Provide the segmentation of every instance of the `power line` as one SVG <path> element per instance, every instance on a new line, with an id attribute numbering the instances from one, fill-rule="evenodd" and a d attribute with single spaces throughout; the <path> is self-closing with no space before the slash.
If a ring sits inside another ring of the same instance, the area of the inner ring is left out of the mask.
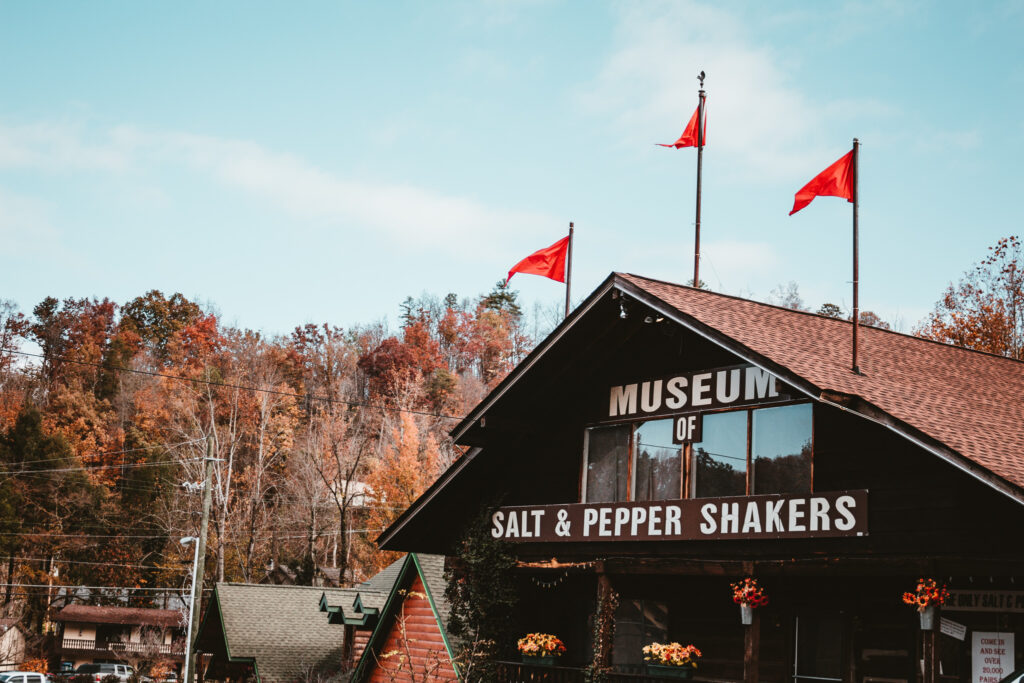
<path id="1" fill-rule="evenodd" d="M 172 448 L 197 442 L 204 439 L 195 439 L 173 444 L 161 444 L 121 450 L 119 451 L 99 452 L 76 454 L 80 458 L 119 455 L 135 452 L 150 450 L 158 448 Z M 66 456 L 59 458 L 53 458 L 36 460 L 30 461 L 33 463 L 64 461 L 68 459 Z"/>
<path id="2" fill-rule="evenodd" d="M 178 568 L 153 565 L 103 562 L 71 560 L 60 558 L 52 558 L 52 562 L 56 564 L 70 564 L 133 568 L 146 569 L 159 569 L 167 571 L 191 571 L 190 567 L 182 567 Z M 0 558 L 0 561 L 7 562 L 13 559 L 19 562 L 30 562 L 37 561 L 42 562 L 51 561 L 51 558 L 33 558 L 16 556 L 10 557 Z"/>
<path id="3" fill-rule="evenodd" d="M 77 360 L 59 356 L 50 356 L 49 359 L 107 370 L 113 370 L 192 383 L 285 396 L 306 400 L 314 400 L 329 403 L 335 403 L 355 407 L 361 407 L 401 413 L 405 413 L 452 420 L 462 420 L 463 416 L 458 416 L 378 405 L 365 402 L 351 401 L 310 394 L 302 394 L 271 389 L 247 386 L 224 382 L 211 381 L 131 368 Z M 43 359 L 47 359 L 46 355 L 5 348 L 2 352 Z"/>
<path id="4" fill-rule="evenodd" d="M 203 460 L 203 458 L 192 458 L 171 462 L 157 462 L 135 463 L 104 465 L 90 465 L 77 467 L 63 468 L 36 469 L 1 472 L 4 474 L 11 475 L 34 474 L 99 470 L 110 469 L 125 469 L 149 467 L 164 467 L 171 466 L 186 462 L 198 462 Z"/>

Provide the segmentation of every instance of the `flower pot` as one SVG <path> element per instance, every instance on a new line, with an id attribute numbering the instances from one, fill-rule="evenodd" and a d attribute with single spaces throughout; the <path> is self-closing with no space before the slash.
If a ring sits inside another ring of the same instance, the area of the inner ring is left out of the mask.
<path id="1" fill-rule="evenodd" d="M 744 625 L 751 625 L 753 621 L 753 607 L 747 604 L 740 604 L 741 612 L 741 623 Z"/>
<path id="2" fill-rule="evenodd" d="M 690 679 L 693 673 L 694 667 L 686 666 L 675 666 L 647 663 L 646 667 L 648 675 L 666 678 L 671 678 Z"/>
<path id="3" fill-rule="evenodd" d="M 540 656 L 532 656 L 522 655 L 521 658 L 523 663 L 541 666 L 554 666 L 557 659 L 554 655 Z"/>
<path id="4" fill-rule="evenodd" d="M 936 618 L 936 608 L 933 606 L 928 606 L 919 612 L 920 624 L 921 631 L 929 631 L 934 630 Z"/>

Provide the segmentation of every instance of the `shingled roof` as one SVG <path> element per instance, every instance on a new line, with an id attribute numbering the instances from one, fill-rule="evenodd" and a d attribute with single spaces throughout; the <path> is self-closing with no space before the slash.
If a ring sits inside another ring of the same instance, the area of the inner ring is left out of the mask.
<path id="1" fill-rule="evenodd" d="M 340 667 L 344 640 L 344 625 L 329 624 L 319 613 L 320 597 L 327 595 L 329 600 L 351 600 L 352 589 L 327 589 L 320 587 L 219 583 L 216 588 L 215 602 L 204 619 L 201 640 L 212 637 L 208 630 L 215 630 L 219 625 L 210 621 L 219 619 L 228 656 L 231 661 L 253 661 L 261 683 L 271 683 L 301 680 L 311 670 L 334 672 Z"/>
<path id="2" fill-rule="evenodd" d="M 904 428 L 908 436 L 920 436 L 963 457 L 1019 488 L 1024 487 L 1024 362 L 872 327 L 860 326 L 858 362 L 862 375 L 851 372 L 852 322 L 796 311 L 629 274 L 616 275 L 637 294 L 648 294 L 706 334 L 732 340 L 771 369 L 817 398 L 840 404 L 867 417 L 892 418 L 891 427 Z"/>

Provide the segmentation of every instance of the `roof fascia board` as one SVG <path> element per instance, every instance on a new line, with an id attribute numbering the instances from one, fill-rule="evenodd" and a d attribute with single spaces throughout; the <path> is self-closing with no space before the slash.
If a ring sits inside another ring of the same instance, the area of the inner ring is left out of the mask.
<path id="1" fill-rule="evenodd" d="M 400 588 L 404 583 L 408 570 L 413 564 L 412 553 L 406 555 L 405 559 L 386 602 L 380 613 L 381 617 L 377 622 L 362 652 L 358 663 L 350 681 L 357 682 L 361 681 L 364 674 L 364 670 L 368 660 L 374 657 L 372 650 L 383 633 L 385 625 L 389 622 L 388 617 L 399 592 Z"/>
<path id="2" fill-rule="evenodd" d="M 444 487 L 447 483 L 453 479 L 475 459 L 482 449 L 478 447 L 474 447 L 450 467 L 409 507 L 386 529 L 377 537 L 376 542 L 381 549 L 388 549 L 384 546 L 404 527 L 406 523 L 430 502 Z"/>
<path id="3" fill-rule="evenodd" d="M 429 583 L 426 579 L 417 553 L 410 553 L 412 556 L 421 581 L 423 585 L 437 625 L 450 661 L 457 678 L 462 679 L 459 675 L 453 650 L 448 638 L 446 625 L 442 623 L 440 613 L 437 608 Z"/>
<path id="4" fill-rule="evenodd" d="M 820 402 L 852 414 L 888 429 L 922 449 L 947 462 L 957 469 L 1020 504 L 1024 504 L 1024 491 L 961 454 L 872 404 L 860 398 L 843 395 L 849 401 L 834 400 L 824 391 L 818 399 Z"/>
<path id="5" fill-rule="evenodd" d="M 578 307 L 536 348 L 472 411 L 451 431 L 452 440 L 457 442 L 480 417 L 516 383 L 518 379 L 543 357 L 549 348 L 558 342 L 616 283 L 617 278 L 613 273 Z"/>

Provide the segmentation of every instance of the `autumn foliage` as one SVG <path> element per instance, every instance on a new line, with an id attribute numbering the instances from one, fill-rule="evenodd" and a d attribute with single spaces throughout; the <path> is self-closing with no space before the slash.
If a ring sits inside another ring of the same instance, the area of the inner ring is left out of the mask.
<path id="1" fill-rule="evenodd" d="M 1024 360 L 1024 261 L 1022 257 L 1020 240 L 1016 235 L 1001 239 L 989 249 L 989 254 L 955 284 L 951 283 L 928 317 L 914 330 L 918 336 L 1017 359 Z"/>
<path id="2" fill-rule="evenodd" d="M 347 586 L 366 579 L 391 560 L 375 547 L 375 538 L 461 453 L 448 439 L 449 428 L 521 359 L 532 345 L 513 291 L 498 288 L 473 300 L 455 297 L 408 299 L 402 304 L 400 328 L 391 332 L 383 323 L 344 329 L 327 324 L 299 326 L 288 336 L 272 337 L 223 325 L 218 317 L 183 296 L 152 291 L 122 304 L 106 299 L 45 299 L 25 314 L 12 302 L 0 301 L 0 577 L 0 616 L 21 616 L 23 624 L 41 634 L 48 610 L 69 600 L 68 592 L 32 586 L 101 586 L 86 596 L 91 602 L 163 607 L 185 586 L 193 555 L 178 539 L 198 533 L 201 499 L 194 486 L 202 480 L 208 438 L 215 458 L 206 581 L 260 581 L 271 566 L 286 566 L 297 582 L 338 581 Z"/>

